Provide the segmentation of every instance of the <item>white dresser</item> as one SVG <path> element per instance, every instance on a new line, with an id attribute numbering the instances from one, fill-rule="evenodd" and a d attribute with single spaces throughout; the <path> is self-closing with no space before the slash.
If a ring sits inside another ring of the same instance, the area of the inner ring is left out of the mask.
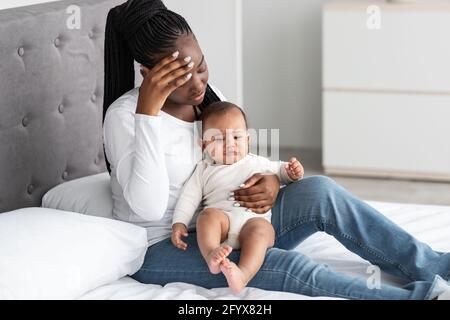
<path id="1" fill-rule="evenodd" d="M 326 173 L 368 176 L 439 180 L 450 180 L 450 1 L 425 1 L 409 4 L 394 4 L 381 1 L 356 0 L 352 1 L 334 1 L 325 5 L 323 11 L 323 163 Z"/>

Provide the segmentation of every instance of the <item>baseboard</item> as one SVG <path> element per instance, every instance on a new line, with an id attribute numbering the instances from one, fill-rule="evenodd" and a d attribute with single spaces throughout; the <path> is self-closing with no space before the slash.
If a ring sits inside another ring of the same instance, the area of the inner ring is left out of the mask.
<path id="1" fill-rule="evenodd" d="M 446 173 L 432 173 L 410 172 L 403 172 L 375 170 L 371 170 L 348 168 L 338 167 L 324 166 L 324 170 L 325 174 L 330 175 L 361 177 L 388 179 L 411 180 L 422 181 L 445 182 L 450 182 L 450 174 Z"/>

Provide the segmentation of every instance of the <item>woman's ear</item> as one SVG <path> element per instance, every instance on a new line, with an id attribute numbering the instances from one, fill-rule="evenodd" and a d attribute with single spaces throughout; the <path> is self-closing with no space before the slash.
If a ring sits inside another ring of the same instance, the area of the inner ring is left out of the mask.
<path id="1" fill-rule="evenodd" d="M 149 72 L 149 69 L 146 67 L 142 65 L 140 65 L 140 73 L 144 79 Z"/>

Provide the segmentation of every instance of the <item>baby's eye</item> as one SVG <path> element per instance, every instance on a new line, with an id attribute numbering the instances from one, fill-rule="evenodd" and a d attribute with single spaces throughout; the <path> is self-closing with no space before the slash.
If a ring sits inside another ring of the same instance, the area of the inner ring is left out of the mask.
<path id="1" fill-rule="evenodd" d="M 215 137 L 212 137 L 212 141 L 216 141 L 219 142 L 223 141 L 223 137 L 219 136 Z"/>
<path id="2" fill-rule="evenodd" d="M 241 140 L 245 137 L 243 136 L 235 136 L 234 139 L 237 140 Z"/>

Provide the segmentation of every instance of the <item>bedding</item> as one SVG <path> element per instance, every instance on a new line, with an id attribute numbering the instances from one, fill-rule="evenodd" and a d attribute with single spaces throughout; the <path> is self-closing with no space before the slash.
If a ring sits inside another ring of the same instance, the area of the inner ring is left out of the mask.
<path id="1" fill-rule="evenodd" d="M 209 290 L 204 288 L 184 283 L 171 283 L 163 286 L 140 283 L 129 277 L 124 277 L 118 280 L 99 287 L 83 295 L 79 299 L 256 299 L 303 299 L 330 299 L 326 297 L 312 297 L 296 294 L 261 290 L 256 288 L 245 288 L 239 296 L 232 294 L 228 288 L 218 288 Z M 376 202 L 368 201 L 370 205 L 374 207 L 422 241 L 426 242 L 434 249 L 440 251 L 450 251 L 450 206 L 439 206 L 391 203 Z M 304 241 L 295 249 L 309 256 L 319 262 L 327 264 L 333 269 L 350 275 L 367 279 L 373 274 L 369 263 L 346 249 L 332 237 L 324 233 L 316 233 Z M 381 277 L 382 283 L 400 286 L 405 282 L 382 272 Z"/>
<path id="2" fill-rule="evenodd" d="M 65 182 L 60 184 L 46 192 L 43 197 L 41 207 L 50 208 L 81 213 L 88 215 L 110 218 L 112 218 L 112 213 L 113 205 L 110 184 L 110 177 L 107 171 L 102 173 L 92 175 Z"/>
<path id="3" fill-rule="evenodd" d="M 82 215 L 78 213 L 52 209 L 31 207 L 8 212 L 0 214 L 0 300 L 7 299 L 75 299 L 88 291 L 136 272 L 142 264 L 147 247 L 146 229 L 127 223 L 105 218 Z"/>

